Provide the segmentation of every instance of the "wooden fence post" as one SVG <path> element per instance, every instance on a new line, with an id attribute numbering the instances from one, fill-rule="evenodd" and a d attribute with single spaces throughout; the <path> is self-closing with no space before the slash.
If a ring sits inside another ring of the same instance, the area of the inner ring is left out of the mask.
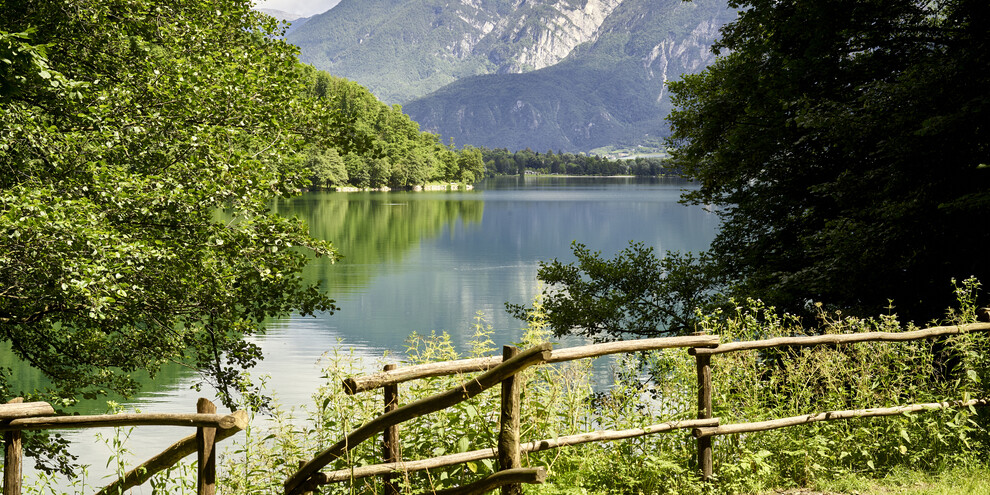
<path id="1" fill-rule="evenodd" d="M 197 460 L 197 495 L 215 495 L 216 487 L 216 459 L 215 448 L 216 428 L 198 427 L 196 435 L 198 455 Z M 214 403 L 203 397 L 197 400 L 197 413 L 206 414 L 215 414 L 217 409 Z"/>
<path id="2" fill-rule="evenodd" d="M 501 401 L 500 428 L 498 444 L 499 471 L 521 468 L 520 437 L 520 420 L 521 406 L 520 402 L 521 388 L 521 383 L 518 379 L 518 375 L 512 375 L 501 383 Z M 502 495 L 522 495 L 522 485 L 517 483 L 502 485 L 501 490 Z M 520 352 L 518 348 L 511 346 L 503 346 L 503 363 Z"/>
<path id="3" fill-rule="evenodd" d="M 305 491 L 301 494 L 304 495 L 314 495 L 314 492 L 312 491 Z M 299 461 L 298 466 L 300 467 L 304 466 L 306 461 Z"/>
<path id="4" fill-rule="evenodd" d="M 382 454 L 384 463 L 398 462 L 401 458 L 400 442 L 399 438 L 398 425 L 392 425 L 383 432 Z M 383 385 L 384 405 L 384 414 L 394 410 L 398 407 L 398 384 Z M 384 484 L 384 491 L 386 495 L 398 495 L 400 492 L 398 486 L 395 482 L 396 475 L 390 474 L 382 477 Z M 386 371 L 397 369 L 397 364 L 386 364 L 382 370 Z"/>
<path id="5" fill-rule="evenodd" d="M 19 431 L 6 431 L 4 435 L 5 454 L 4 461 L 4 474 L 3 495 L 20 495 L 22 482 L 22 461 L 23 457 L 22 444 L 22 433 Z M 25 400 L 19 397 L 9 401 L 8 404 L 21 403 Z"/>
<path id="6" fill-rule="evenodd" d="M 698 392 L 698 419 L 710 419 L 713 415 L 712 396 L 711 369 L 710 365 L 711 355 L 704 353 L 695 353 L 697 370 Z M 702 473 L 702 481 L 709 481 L 713 474 L 712 436 L 704 436 L 697 439 L 698 455 L 698 463 Z"/>

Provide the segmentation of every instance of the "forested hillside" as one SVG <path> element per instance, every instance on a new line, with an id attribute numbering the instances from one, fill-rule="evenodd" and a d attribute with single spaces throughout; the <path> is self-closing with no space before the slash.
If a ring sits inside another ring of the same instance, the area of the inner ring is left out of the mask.
<path id="1" fill-rule="evenodd" d="M 436 135 L 419 131 L 419 126 L 398 108 L 386 105 L 359 84 L 304 66 L 307 97 L 312 99 L 315 112 L 308 144 L 286 163 L 287 167 L 311 178 L 314 186 L 396 187 L 421 185 L 431 182 L 455 182 L 472 183 L 484 174 L 484 165 L 479 151 L 470 148 L 457 152 L 442 144 Z"/>

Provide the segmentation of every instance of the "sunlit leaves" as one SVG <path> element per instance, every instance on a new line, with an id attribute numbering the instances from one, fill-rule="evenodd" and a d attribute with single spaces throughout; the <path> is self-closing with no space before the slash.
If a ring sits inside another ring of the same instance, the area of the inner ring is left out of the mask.
<path id="1" fill-rule="evenodd" d="M 0 17 L 0 64 L 15 83 L 0 96 L 0 287 L 0 328 L 18 355 L 46 373 L 63 395 L 88 396 L 110 389 L 127 394 L 135 389 L 126 372 L 144 368 L 153 374 L 164 362 L 177 361 L 200 369 L 227 394 L 239 371 L 261 357 L 242 337 L 264 331 L 266 319 L 295 312 L 310 313 L 335 309 L 331 299 L 299 278 L 308 253 L 336 257 L 331 244 L 311 238 L 304 223 L 270 214 L 271 200 L 297 192 L 304 182 L 279 165 L 303 140 L 294 124 L 304 87 L 294 49 L 276 38 L 280 26 L 242 1 L 157 3 L 134 0 L 99 2 L 84 0 L 69 2 L 7 2 Z"/>

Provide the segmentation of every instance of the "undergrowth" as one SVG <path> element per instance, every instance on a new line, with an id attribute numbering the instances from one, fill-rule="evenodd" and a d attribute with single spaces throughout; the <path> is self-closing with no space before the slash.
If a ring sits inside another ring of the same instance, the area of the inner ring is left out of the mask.
<path id="1" fill-rule="evenodd" d="M 526 493 L 565 494 L 691 494 L 752 493 L 795 487 L 827 487 L 835 491 L 868 493 L 853 485 L 921 473 L 987 470 L 988 420 L 986 408 L 952 408 L 897 416 L 820 422 L 775 430 L 714 437 L 715 480 L 701 483 L 696 458 L 696 444 L 689 431 L 680 430 L 607 443 L 591 443 L 523 455 L 523 466 L 544 467 L 550 475 L 546 484 L 524 486 Z M 712 357 L 714 414 L 724 424 L 767 420 L 835 410 L 857 409 L 987 397 L 989 342 L 985 332 L 918 341 L 850 344 L 726 353 Z M 523 373 L 522 437 L 524 442 L 607 429 L 617 430 L 697 417 L 696 362 L 683 348 L 604 359 L 605 364 L 580 361 L 533 367 Z M 275 405 L 265 420 L 257 415 L 243 436 L 234 437 L 221 462 L 219 492 L 234 494 L 281 494 L 283 481 L 305 461 L 381 413 L 381 391 L 345 395 L 341 379 L 364 371 L 355 355 L 334 349 L 326 357 L 322 385 L 309 407 L 291 410 Z M 400 428 L 402 459 L 414 459 L 497 447 L 499 395 L 497 387 L 454 407 L 403 423 Z M 703 315 L 698 330 L 729 341 L 805 335 L 809 325 L 751 299 L 729 311 Z M 406 365 L 500 354 L 493 329 L 480 315 L 466 355 L 460 354 L 447 334 L 411 335 L 407 342 Z M 396 480 L 404 493 L 419 493 L 469 483 L 497 470 L 492 459 L 406 474 Z M 891 314 L 865 319 L 820 311 L 815 333 L 900 332 L 914 329 Z M 453 388 L 472 375 L 423 379 L 400 384 L 400 405 Z M 960 306 L 946 315 L 945 325 L 967 324 L 976 320 L 975 294 L 980 284 L 968 280 L 956 288 Z M 350 469 L 380 462 L 380 440 L 364 442 L 327 469 Z M 354 478 L 321 488 L 323 494 L 383 493 L 379 478 Z M 548 341 L 547 322 L 537 299 L 520 348 Z M 602 388 L 595 378 L 609 367 L 614 383 Z"/>

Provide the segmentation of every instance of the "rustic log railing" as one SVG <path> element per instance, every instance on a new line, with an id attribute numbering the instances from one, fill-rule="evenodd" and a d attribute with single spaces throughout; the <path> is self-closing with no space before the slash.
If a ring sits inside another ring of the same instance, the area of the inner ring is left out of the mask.
<path id="1" fill-rule="evenodd" d="M 348 451 L 367 439 L 391 426 L 399 424 L 410 419 L 444 409 L 477 395 L 487 389 L 497 385 L 528 367 L 546 361 L 550 353 L 550 344 L 544 344 L 524 351 L 472 380 L 441 393 L 392 410 L 356 429 L 339 442 L 329 447 L 303 466 L 284 483 L 285 493 L 290 494 L 302 493 L 315 487 L 314 475 L 327 464 L 341 457 Z"/>
<path id="2" fill-rule="evenodd" d="M 699 416 L 711 415 L 711 379 L 710 360 L 712 356 L 725 353 L 780 347 L 826 345 L 839 345 L 863 342 L 903 342 L 945 336 L 990 331 L 990 323 L 973 323 L 963 325 L 935 327 L 905 332 L 870 332 L 774 338 L 761 340 L 729 342 L 710 348 L 692 348 L 687 351 L 696 358 L 698 370 Z M 987 399 L 966 401 L 951 401 L 931 404 L 914 404 L 895 407 L 823 412 L 813 413 L 795 417 L 766 421 L 722 425 L 694 429 L 693 434 L 697 440 L 699 469 L 703 480 L 711 480 L 713 472 L 711 437 L 717 435 L 763 431 L 813 422 L 896 415 L 912 412 L 928 411 L 954 407 L 967 407 L 988 405 Z"/>
<path id="3" fill-rule="evenodd" d="M 302 493 L 321 485 L 380 475 L 386 482 L 386 493 L 397 493 L 397 487 L 388 484 L 389 476 L 498 457 L 500 471 L 480 481 L 454 489 L 451 493 L 482 493 L 501 487 L 504 495 L 519 493 L 519 483 L 542 483 L 546 473 L 529 472 L 523 476 L 518 459 L 521 454 L 589 442 L 610 441 L 681 429 L 692 429 L 698 448 L 698 466 L 702 479 L 711 480 L 713 473 L 712 436 L 763 431 L 815 422 L 901 414 L 942 409 L 990 405 L 990 400 L 982 399 L 815 413 L 766 421 L 723 425 L 713 415 L 711 372 L 711 356 L 724 353 L 780 347 L 867 342 L 898 342 L 969 333 L 990 331 L 988 322 L 965 325 L 938 327 L 906 332 L 872 332 L 795 337 L 723 343 L 716 334 L 613 342 L 550 351 L 548 346 L 530 349 L 514 358 L 508 349 L 503 355 L 402 367 L 390 364 L 380 373 L 348 378 L 343 381 L 343 388 L 348 395 L 384 387 L 386 413 L 356 430 L 309 462 L 285 482 L 285 494 L 290 495 Z M 686 348 L 696 359 L 698 396 L 698 419 L 665 423 L 622 431 L 599 431 L 523 443 L 518 440 L 518 409 L 512 398 L 519 392 L 513 383 L 515 374 L 532 364 L 553 363 L 610 355 L 668 348 Z M 418 416 L 443 409 L 475 395 L 499 382 L 503 384 L 502 406 L 498 447 L 417 460 L 402 461 L 396 425 Z M 449 391 L 399 408 L 397 383 L 428 377 L 449 376 L 481 371 L 486 373 Z M 319 471 L 362 441 L 384 431 L 383 448 L 385 463 L 326 472 Z M 517 368 L 513 367 L 525 355 L 533 360 Z"/>
<path id="4" fill-rule="evenodd" d="M 5 404 L 0 404 L 0 431 L 4 432 L 5 450 L 3 495 L 20 495 L 22 488 L 22 456 L 20 434 L 25 430 L 64 429 L 140 426 L 179 426 L 196 428 L 197 433 L 177 442 L 100 491 L 98 495 L 106 495 L 122 493 L 145 482 L 154 475 L 171 467 L 185 457 L 199 451 L 197 485 L 198 495 L 214 495 L 216 474 L 214 446 L 216 442 L 226 439 L 247 427 L 248 419 L 246 411 L 238 411 L 232 414 L 216 414 L 216 405 L 203 397 L 197 401 L 197 413 L 135 413 L 81 416 L 54 416 L 55 412 L 51 405 L 43 402 L 22 403 L 23 399 L 16 398 Z"/>

